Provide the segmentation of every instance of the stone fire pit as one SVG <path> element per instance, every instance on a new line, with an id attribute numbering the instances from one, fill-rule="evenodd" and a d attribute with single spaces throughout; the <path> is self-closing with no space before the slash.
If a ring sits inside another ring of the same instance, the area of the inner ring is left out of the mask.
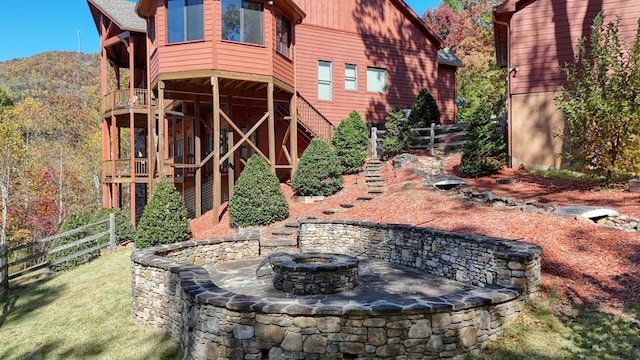
<path id="1" fill-rule="evenodd" d="M 303 253 L 301 254 L 282 254 L 271 259 L 273 285 L 277 289 L 295 295 L 329 294 L 352 289 L 357 285 L 358 277 L 358 258 L 341 254 L 319 253 Z"/>

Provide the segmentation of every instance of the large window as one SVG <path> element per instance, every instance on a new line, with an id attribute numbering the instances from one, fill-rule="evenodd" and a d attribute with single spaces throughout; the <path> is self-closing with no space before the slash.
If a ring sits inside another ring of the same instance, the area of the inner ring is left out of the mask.
<path id="1" fill-rule="evenodd" d="M 263 4 L 241 0 L 222 0 L 222 39 L 232 41 L 263 45 Z"/>
<path id="2" fill-rule="evenodd" d="M 320 60 L 318 63 L 318 100 L 325 100 L 329 101 L 332 100 L 332 64 L 328 61 L 324 61 Z"/>
<path id="3" fill-rule="evenodd" d="M 345 64 L 345 90 L 357 91 L 357 65 L 353 64 Z"/>
<path id="4" fill-rule="evenodd" d="M 373 92 L 384 93 L 387 91 L 386 76 L 386 69 L 382 68 L 371 67 L 367 67 L 367 92 Z"/>
<path id="5" fill-rule="evenodd" d="M 202 40 L 204 36 L 203 5 L 203 0 L 167 0 L 167 21 L 168 35 L 167 42 L 173 43 L 198 40 Z"/>
<path id="6" fill-rule="evenodd" d="M 290 55 L 291 33 L 291 22 L 280 14 L 277 14 L 276 22 L 277 28 L 276 27 L 277 43 L 277 51 L 287 57 L 291 56 Z"/>

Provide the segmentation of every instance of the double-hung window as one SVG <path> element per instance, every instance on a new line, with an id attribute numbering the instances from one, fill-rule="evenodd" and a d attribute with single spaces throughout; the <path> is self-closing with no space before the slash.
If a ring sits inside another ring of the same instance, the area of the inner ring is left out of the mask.
<path id="1" fill-rule="evenodd" d="M 285 17 L 278 13 L 276 17 L 276 21 L 277 51 L 286 57 L 290 57 L 291 31 L 291 22 Z"/>
<path id="2" fill-rule="evenodd" d="M 357 91 L 357 65 L 353 64 L 347 64 L 349 63 L 345 64 L 345 90 Z"/>
<path id="3" fill-rule="evenodd" d="M 167 0 L 167 26 L 168 32 L 167 39 L 168 43 L 176 43 L 190 41 L 200 40 L 204 39 L 204 25 L 203 0 Z"/>
<path id="4" fill-rule="evenodd" d="M 318 60 L 318 100 L 332 101 L 332 63 L 329 61 Z"/>
<path id="5" fill-rule="evenodd" d="M 263 45 L 264 41 L 263 4 L 244 0 L 221 0 L 222 10 L 222 39 L 231 41 Z"/>
<path id="6" fill-rule="evenodd" d="M 386 74 L 386 69 L 382 68 L 372 67 L 367 67 L 367 91 L 370 92 L 384 93 L 387 91 Z"/>

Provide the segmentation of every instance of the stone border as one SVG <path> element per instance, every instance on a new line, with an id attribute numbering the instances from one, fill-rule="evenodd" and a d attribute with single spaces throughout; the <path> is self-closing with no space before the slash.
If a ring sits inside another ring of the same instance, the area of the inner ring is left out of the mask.
<path id="1" fill-rule="evenodd" d="M 232 293 L 216 286 L 203 266 L 210 267 L 217 262 L 255 258 L 260 255 L 259 238 L 250 235 L 185 242 L 136 251 L 132 252 L 132 305 L 134 317 L 143 322 L 164 329 L 182 345 L 186 358 L 197 359 L 225 358 L 236 359 L 341 359 L 358 357 L 388 359 L 401 357 L 425 359 L 456 358 L 464 354 L 478 354 L 481 348 L 501 334 L 505 324 L 517 317 L 524 305 L 528 293 L 534 286 L 525 281 L 524 288 L 490 285 L 460 294 L 450 294 L 432 299 L 416 299 L 399 304 L 376 301 L 366 304 L 351 302 L 346 306 L 323 304 L 316 298 L 277 302 Z M 463 235 L 409 227 L 405 225 L 358 222 L 335 222 L 306 221 L 302 226 L 303 243 L 310 241 L 309 230 L 323 228 L 327 234 L 332 227 L 368 235 L 357 238 L 370 241 L 369 254 L 389 254 L 388 260 L 395 263 L 417 263 L 408 253 L 398 252 L 399 239 L 407 239 L 407 243 L 423 241 L 399 229 L 409 229 L 423 237 L 433 232 L 450 235 L 445 239 L 467 245 Z M 473 239 L 466 242 L 485 244 L 496 257 L 486 259 L 492 264 L 497 259 L 508 260 L 506 269 L 516 267 L 524 261 L 539 262 L 540 249 L 527 244 L 519 246 L 515 242 L 505 247 L 504 241 L 497 239 L 480 241 Z M 384 229 L 394 236 L 380 242 L 379 234 L 371 229 Z M 393 238 L 395 244 L 385 251 L 381 246 Z M 438 245 L 431 247 L 436 250 L 446 249 Z M 474 267 L 479 265 L 471 261 L 468 266 Z M 510 277 L 518 270 L 510 269 Z M 451 256 L 444 251 L 440 257 Z M 435 269 L 445 269 L 443 263 Z"/>

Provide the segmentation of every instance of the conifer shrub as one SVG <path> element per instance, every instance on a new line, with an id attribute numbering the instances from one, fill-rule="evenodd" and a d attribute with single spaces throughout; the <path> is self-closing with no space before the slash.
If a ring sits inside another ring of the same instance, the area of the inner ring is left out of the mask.
<path id="1" fill-rule="evenodd" d="M 133 240 L 135 235 L 135 231 L 131 223 L 129 216 L 122 209 L 105 208 L 101 208 L 90 218 L 90 223 L 94 223 L 103 220 L 108 219 L 110 214 L 115 214 L 115 221 L 116 243 L 121 244 L 127 241 Z M 106 224 L 95 228 L 92 232 L 96 233 L 104 231 L 108 229 L 110 225 Z"/>
<path id="2" fill-rule="evenodd" d="M 424 128 L 429 127 L 432 123 L 439 124 L 440 114 L 436 101 L 426 88 L 420 91 L 413 105 L 412 110 L 408 118 L 408 126 L 411 128 Z"/>
<path id="3" fill-rule="evenodd" d="M 367 126 L 357 111 L 352 111 L 347 118 L 343 119 L 336 129 L 332 138 L 332 143 L 336 150 L 336 153 L 343 168 L 344 174 L 352 174 L 360 171 L 366 160 L 368 141 L 368 133 Z"/>
<path id="4" fill-rule="evenodd" d="M 341 189 L 343 184 L 342 167 L 335 151 L 330 145 L 320 139 L 314 138 L 310 143 L 301 156 L 298 168 L 292 179 L 292 188 L 297 195 L 302 196 L 326 196 L 334 193 Z"/>
<path id="5" fill-rule="evenodd" d="M 266 162 L 259 155 L 253 155 L 248 161 L 239 178 L 235 185 L 233 195 L 229 202 L 228 208 L 230 219 L 230 225 L 233 227 L 242 227 L 267 225 L 287 218 L 289 214 L 289 205 L 281 188 L 277 177 Z"/>
<path id="6" fill-rule="evenodd" d="M 145 207 L 136 230 L 134 239 L 136 247 L 140 249 L 159 245 L 180 242 L 190 239 L 190 232 L 189 221 L 186 208 L 182 197 L 172 183 L 168 179 L 164 178 L 158 181 L 151 197 Z"/>
<path id="7" fill-rule="evenodd" d="M 386 134 L 381 146 L 383 156 L 390 157 L 399 154 L 408 148 L 410 137 L 410 132 L 407 119 L 402 110 L 398 107 L 393 107 L 385 119 Z"/>
<path id="8" fill-rule="evenodd" d="M 91 213 L 87 210 L 81 210 L 68 216 L 63 222 L 58 232 L 60 234 L 79 228 L 90 223 Z M 50 270 L 55 271 L 62 271 L 67 270 L 85 262 L 99 255 L 99 249 L 92 252 L 58 264 L 50 266 Z M 91 242 L 75 246 L 47 255 L 47 261 L 52 262 L 77 252 L 95 246 L 95 242 Z M 90 229 L 79 233 L 54 240 L 49 247 L 50 250 L 69 244 L 84 238 L 91 234 Z"/>
<path id="9" fill-rule="evenodd" d="M 463 147 L 463 152 L 459 169 L 464 177 L 478 177 L 497 173 L 501 167 L 505 165 L 506 157 L 506 147 L 503 136 L 497 123 L 491 119 L 491 111 L 487 108 L 477 110 L 474 117 L 471 117 L 467 134 L 467 140 Z"/>

